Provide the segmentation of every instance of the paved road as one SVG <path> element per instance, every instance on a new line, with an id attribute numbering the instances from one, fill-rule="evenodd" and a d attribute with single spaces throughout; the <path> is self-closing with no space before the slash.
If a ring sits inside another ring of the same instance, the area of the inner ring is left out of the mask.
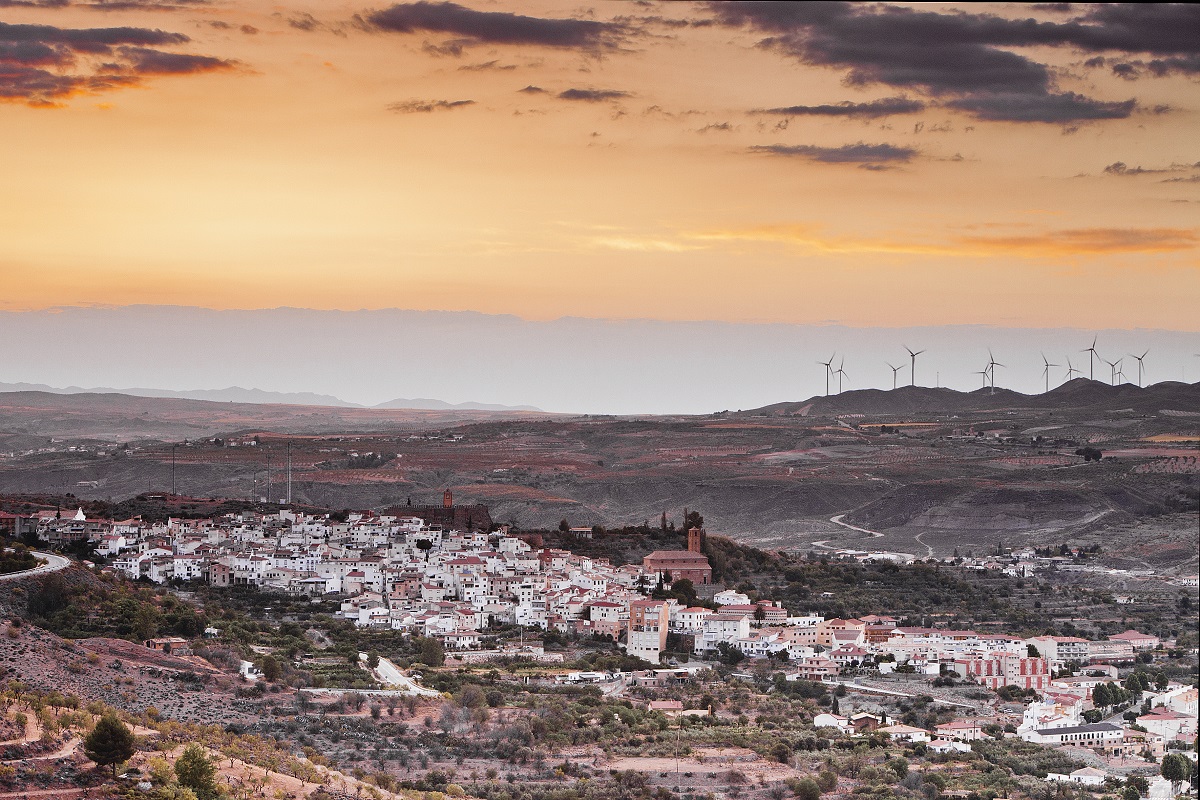
<path id="1" fill-rule="evenodd" d="M 36 574 L 47 573 L 61 570 L 67 567 L 71 564 L 70 560 L 64 557 L 55 554 L 33 551 L 34 557 L 45 559 L 47 563 L 30 570 L 27 570 L 0 575 L 0 581 L 5 580 L 9 580 L 21 578 Z"/>
<path id="2" fill-rule="evenodd" d="M 433 697 L 440 696 L 440 692 L 423 687 L 418 684 L 406 675 L 388 659 L 380 657 L 375 672 L 381 682 L 387 686 L 397 687 L 410 695 Z M 360 660 L 365 662 L 369 656 L 365 653 L 360 653 Z"/>
<path id="3" fill-rule="evenodd" d="M 865 693 L 872 693 L 909 698 L 915 698 L 922 695 L 914 693 L 904 692 L 859 684 L 855 682 L 839 681 L 822 681 L 826 684 L 839 685 L 845 686 L 849 690 L 857 691 Z M 975 705 L 951 701 L 933 697 L 933 702 L 958 707 L 971 709 L 978 707 Z"/>

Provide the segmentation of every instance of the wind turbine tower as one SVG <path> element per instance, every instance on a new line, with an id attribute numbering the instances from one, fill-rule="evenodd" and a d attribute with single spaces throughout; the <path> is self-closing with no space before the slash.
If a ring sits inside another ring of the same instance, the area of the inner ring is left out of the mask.
<path id="1" fill-rule="evenodd" d="M 903 365 L 898 366 L 894 366 L 889 363 L 891 362 L 884 362 L 892 369 L 893 373 L 893 390 L 897 389 L 897 376 L 898 370 L 903 368 Z"/>
<path id="2" fill-rule="evenodd" d="M 1148 349 L 1140 356 L 1130 354 L 1131 357 L 1137 360 L 1138 364 L 1138 384 L 1139 388 L 1142 387 L 1143 373 L 1143 363 L 1144 359 L 1148 353 Z"/>
<path id="3" fill-rule="evenodd" d="M 834 373 L 838 375 L 839 380 L 838 383 L 839 394 L 843 393 L 842 392 L 842 381 L 843 377 L 847 376 L 843 368 L 844 364 L 844 356 L 839 363 L 839 369 Z"/>
<path id="4" fill-rule="evenodd" d="M 833 359 L 836 355 L 836 353 L 832 354 L 829 360 L 825 362 L 816 362 L 825 367 L 825 396 L 829 396 L 830 390 L 830 379 L 832 372 L 831 364 Z"/>
<path id="5" fill-rule="evenodd" d="M 905 346 L 906 351 L 909 353 L 911 361 L 910 372 L 910 386 L 915 386 L 915 357 L 925 352 L 924 350 L 914 352 L 909 347 Z"/>
<path id="6" fill-rule="evenodd" d="M 1048 393 L 1049 389 L 1049 368 L 1055 366 L 1060 366 L 1060 365 L 1048 362 L 1043 352 L 1042 356 L 1044 364 L 1044 375 L 1046 383 L 1045 393 Z"/>
<path id="7" fill-rule="evenodd" d="M 1094 336 L 1092 346 L 1080 352 L 1085 352 L 1089 353 L 1089 379 L 1094 381 L 1094 359 L 1099 357 L 1095 349 L 1095 345 L 1098 337 Z"/>
<path id="8" fill-rule="evenodd" d="M 999 366 L 1004 367 L 1005 365 L 995 361 L 992 353 L 989 347 L 989 358 L 988 367 L 991 372 L 991 394 L 994 395 L 995 387 L 995 367 Z"/>
<path id="9" fill-rule="evenodd" d="M 1100 359 L 1111 367 L 1111 374 L 1110 385 L 1115 386 L 1118 372 L 1123 359 L 1119 359 L 1115 362 L 1111 362 L 1104 359 Z"/>
<path id="10" fill-rule="evenodd" d="M 1067 357 L 1068 365 L 1068 369 L 1066 375 L 1066 380 L 1069 381 L 1073 379 L 1074 374 L 1080 373 L 1080 371 L 1074 368 L 1069 356 Z"/>

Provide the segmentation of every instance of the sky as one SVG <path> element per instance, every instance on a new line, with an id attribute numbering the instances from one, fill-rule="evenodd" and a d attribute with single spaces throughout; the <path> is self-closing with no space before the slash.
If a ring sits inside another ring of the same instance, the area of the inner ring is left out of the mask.
<path id="1" fill-rule="evenodd" d="M 389 309 L 465 311 L 539 321 L 567 318 L 875 327 L 977 325 L 1039 329 L 1200 331 L 1200 82 L 1200 9 L 1193 5 L 718 3 L 415 2 L 392 4 L 229 0 L 0 0 L 0 175 L 0 311 L 23 313 L 63 307 L 187 306 L 214 309 Z"/>

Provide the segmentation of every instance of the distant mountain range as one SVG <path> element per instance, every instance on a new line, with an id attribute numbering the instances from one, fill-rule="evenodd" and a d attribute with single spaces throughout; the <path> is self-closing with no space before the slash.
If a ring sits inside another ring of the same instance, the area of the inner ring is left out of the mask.
<path id="1" fill-rule="evenodd" d="M 439 410 L 515 411 L 539 412 L 543 410 L 536 407 L 525 405 L 515 406 L 470 402 L 454 404 L 435 399 L 418 398 L 412 399 L 399 398 L 372 406 L 373 408 L 388 409 Z"/>
<path id="2" fill-rule="evenodd" d="M 1142 388 L 1128 383 L 1114 386 L 1086 378 L 1077 378 L 1043 393 L 1028 395 L 1001 388 L 993 390 L 985 388 L 963 393 L 954 389 L 906 386 L 891 390 L 866 389 L 852 390 L 827 396 L 817 396 L 801 402 L 783 402 L 741 412 L 743 416 L 770 415 L 833 416 L 847 414 L 901 415 L 920 413 L 948 413 L 995 410 L 1011 408 L 1116 410 L 1126 408 L 1149 413 L 1165 410 L 1200 412 L 1200 383 L 1189 384 L 1168 380 Z"/>
<path id="3" fill-rule="evenodd" d="M 221 402 L 359 408 L 430 410 L 528 411 L 538 413 L 542 410 L 532 406 L 511 406 L 472 402 L 454 404 L 440 400 L 423 398 L 411 399 L 399 398 L 373 406 L 350 403 L 334 396 L 304 392 L 286 393 L 234 386 L 223 389 L 201 389 L 181 391 L 143 388 L 84 388 L 73 386 L 62 388 L 41 384 L 0 382 L 0 392 L 43 392 L 55 394 L 118 394 L 151 398 L 175 398 Z"/>

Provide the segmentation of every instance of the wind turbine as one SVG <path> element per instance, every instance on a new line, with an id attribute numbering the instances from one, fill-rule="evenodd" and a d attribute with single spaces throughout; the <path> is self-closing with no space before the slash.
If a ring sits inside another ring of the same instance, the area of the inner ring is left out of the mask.
<path id="1" fill-rule="evenodd" d="M 839 363 L 839 369 L 835 373 L 839 378 L 838 389 L 839 387 L 839 394 L 843 393 L 842 392 L 842 379 L 848 374 L 843 370 L 844 362 L 844 356 Z"/>
<path id="2" fill-rule="evenodd" d="M 1148 352 L 1148 349 L 1140 356 L 1130 354 L 1131 357 L 1137 360 L 1138 364 L 1138 386 L 1142 387 L 1143 361 Z"/>
<path id="3" fill-rule="evenodd" d="M 989 347 L 989 359 L 988 366 L 991 372 L 991 394 L 994 395 L 995 387 L 995 374 L 994 370 L 996 366 L 1004 367 L 1006 366 L 994 360 L 994 357 Z"/>
<path id="4" fill-rule="evenodd" d="M 826 370 L 825 378 L 826 386 L 825 396 L 828 396 L 830 388 L 829 383 L 832 372 L 831 367 L 832 361 L 836 354 L 834 353 L 827 362 L 816 362 L 820 365 L 825 366 Z"/>
<path id="5" fill-rule="evenodd" d="M 1068 355 L 1067 359 L 1068 363 L 1068 369 L 1066 375 L 1066 380 L 1069 381 L 1073 379 L 1073 374 L 1081 372 L 1074 368 L 1070 359 Z"/>
<path id="6" fill-rule="evenodd" d="M 893 390 L 897 389 L 897 376 L 898 370 L 903 368 L 903 365 L 898 366 L 894 366 L 889 363 L 891 362 L 884 362 L 892 369 L 893 373 Z"/>
<path id="7" fill-rule="evenodd" d="M 1119 366 L 1123 360 L 1122 358 L 1115 362 L 1111 362 L 1104 359 L 1100 359 L 1111 367 L 1111 375 L 1110 384 L 1115 386 L 1117 373 L 1119 369 Z"/>
<path id="8" fill-rule="evenodd" d="M 973 374 L 980 374 L 982 377 L 982 388 L 986 388 L 989 374 L 989 370 L 986 368 L 980 371 L 977 371 Z"/>
<path id="9" fill-rule="evenodd" d="M 1059 365 L 1048 362 L 1043 352 L 1042 356 L 1044 364 L 1044 375 L 1046 383 L 1045 390 L 1047 394 L 1049 390 L 1049 368 L 1053 366 L 1061 366 Z"/>
<path id="10" fill-rule="evenodd" d="M 1094 336 L 1092 346 L 1080 352 L 1085 352 L 1089 353 L 1089 379 L 1094 381 L 1094 358 L 1098 358 L 1098 354 L 1095 349 L 1095 346 L 1098 336 Z"/>
<path id="11" fill-rule="evenodd" d="M 924 350 L 914 352 L 905 345 L 905 349 L 910 355 L 911 360 L 910 375 L 910 386 L 915 386 L 915 357 L 925 352 Z"/>

